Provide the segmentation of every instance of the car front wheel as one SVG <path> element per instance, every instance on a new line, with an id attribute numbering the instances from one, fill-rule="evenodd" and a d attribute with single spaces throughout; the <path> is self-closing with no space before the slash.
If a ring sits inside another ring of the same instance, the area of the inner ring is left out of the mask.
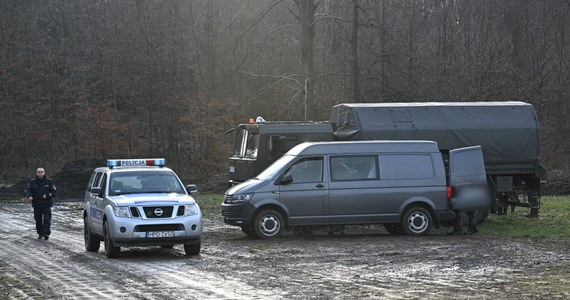
<path id="1" fill-rule="evenodd" d="M 84 216 L 84 237 L 85 247 L 87 251 L 92 252 L 97 252 L 100 248 L 100 241 L 98 237 L 92 233 L 90 227 L 88 223 L 88 216 Z"/>
<path id="2" fill-rule="evenodd" d="M 107 258 L 115 258 L 119 257 L 120 253 L 120 247 L 115 247 L 110 236 L 110 232 L 106 221 L 104 224 L 104 238 L 105 250 L 105 254 Z"/>
<path id="3" fill-rule="evenodd" d="M 201 247 L 201 242 L 197 242 L 199 243 L 191 244 L 184 244 L 184 246 L 185 254 L 188 256 L 193 255 L 197 255 L 200 253 Z"/>

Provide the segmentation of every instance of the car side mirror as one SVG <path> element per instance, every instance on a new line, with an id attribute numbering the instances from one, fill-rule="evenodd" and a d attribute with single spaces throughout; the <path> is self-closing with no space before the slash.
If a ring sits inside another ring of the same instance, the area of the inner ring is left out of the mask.
<path id="1" fill-rule="evenodd" d="M 281 179 L 280 184 L 288 184 L 292 182 L 293 182 L 293 178 L 292 178 L 291 174 L 288 174 L 286 175 Z"/>
<path id="2" fill-rule="evenodd" d="M 198 191 L 198 189 L 196 185 L 194 184 L 190 184 L 186 186 L 186 190 L 188 193 L 189 194 L 197 193 Z"/>
<path id="3" fill-rule="evenodd" d="M 102 193 L 102 189 L 100 188 L 91 188 L 90 193 L 95 194 L 97 194 L 98 197 L 103 197 Z"/>

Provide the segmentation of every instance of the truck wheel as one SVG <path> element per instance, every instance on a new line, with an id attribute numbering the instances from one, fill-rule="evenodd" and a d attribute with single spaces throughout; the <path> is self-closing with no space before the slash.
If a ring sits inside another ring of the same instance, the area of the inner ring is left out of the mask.
<path id="1" fill-rule="evenodd" d="M 402 221 L 402 227 L 403 231 L 408 235 L 417 236 L 421 235 L 425 235 L 431 230 L 432 224 L 432 216 L 428 210 L 420 206 L 413 206 L 405 212 Z"/>
<path id="2" fill-rule="evenodd" d="M 255 232 L 252 227 L 246 226 L 240 226 L 243 233 L 244 232 L 248 237 L 253 238 L 257 237 L 256 233 Z"/>
<path id="3" fill-rule="evenodd" d="M 103 226 L 104 232 L 104 234 L 105 254 L 107 258 L 115 258 L 119 257 L 120 253 L 120 247 L 118 247 L 114 246 L 110 236 L 110 234 L 107 223 L 106 221 Z"/>
<path id="4" fill-rule="evenodd" d="M 266 239 L 279 237 L 283 231 L 284 223 L 283 218 L 280 213 L 272 209 L 265 209 L 256 215 L 253 229 L 255 233 L 259 238 Z"/>
<path id="5" fill-rule="evenodd" d="M 84 216 L 84 239 L 86 251 L 93 252 L 97 252 L 100 248 L 100 241 L 98 237 L 92 233 L 90 227 L 88 223 L 88 216 Z"/>
<path id="6" fill-rule="evenodd" d="M 391 234 L 396 235 L 401 235 L 402 233 L 402 228 L 400 224 L 392 223 L 386 223 L 388 224 L 384 224 L 385 229 Z"/>
<path id="7" fill-rule="evenodd" d="M 194 255 L 198 255 L 200 253 L 201 247 L 201 242 L 197 242 L 199 243 L 191 244 L 184 244 L 184 249 L 186 256 Z"/>

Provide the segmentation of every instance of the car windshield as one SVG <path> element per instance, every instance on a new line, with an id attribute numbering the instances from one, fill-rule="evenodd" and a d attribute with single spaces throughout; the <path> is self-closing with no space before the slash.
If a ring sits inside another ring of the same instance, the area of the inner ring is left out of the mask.
<path id="1" fill-rule="evenodd" d="M 284 155 L 263 171 L 258 175 L 256 177 L 257 179 L 264 180 L 272 179 L 276 178 L 279 172 L 284 169 L 284 167 L 292 161 L 296 156 L 292 155 Z"/>
<path id="2" fill-rule="evenodd" d="M 147 193 L 171 193 L 184 194 L 185 192 L 184 188 L 175 174 L 171 171 L 129 171 L 127 172 L 119 172 L 111 174 L 109 182 L 110 186 L 109 191 L 110 196 L 126 194 Z"/>

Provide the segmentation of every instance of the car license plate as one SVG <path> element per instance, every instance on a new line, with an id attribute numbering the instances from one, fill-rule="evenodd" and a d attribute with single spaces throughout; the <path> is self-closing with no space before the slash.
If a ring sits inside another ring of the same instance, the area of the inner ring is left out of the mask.
<path id="1" fill-rule="evenodd" d="M 172 231 L 163 231 L 165 232 L 160 231 L 158 232 L 147 232 L 146 235 L 147 238 L 170 238 L 174 237 L 174 232 Z"/>

